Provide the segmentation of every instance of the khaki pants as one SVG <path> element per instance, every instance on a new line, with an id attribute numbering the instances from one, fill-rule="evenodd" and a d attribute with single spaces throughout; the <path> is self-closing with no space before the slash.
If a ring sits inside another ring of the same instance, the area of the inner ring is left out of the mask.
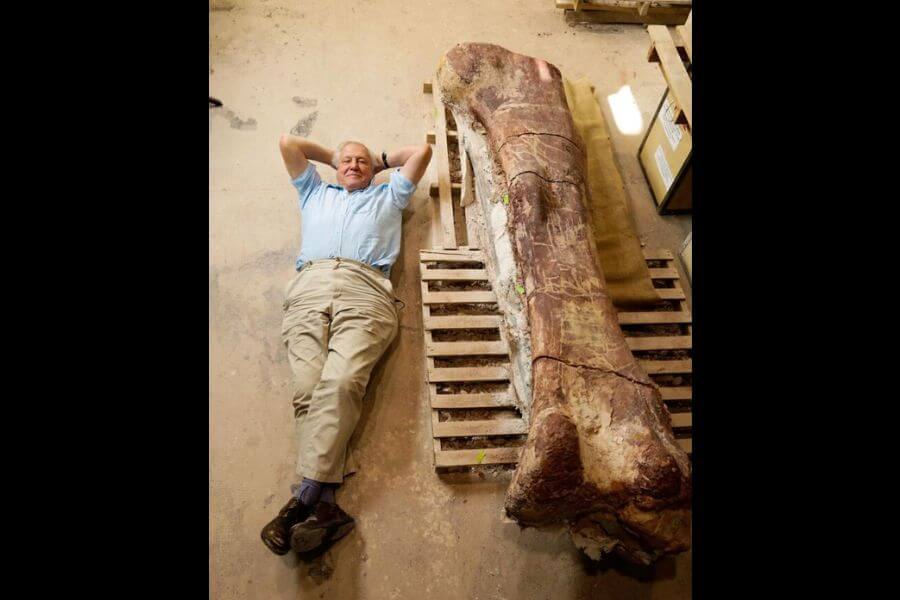
<path id="1" fill-rule="evenodd" d="M 297 385 L 293 401 L 299 450 L 297 474 L 318 481 L 340 483 L 343 479 L 347 444 L 357 424 L 371 371 L 398 332 L 398 318 L 391 281 L 370 267 L 343 259 L 309 261 L 286 287 L 282 336 Z"/>

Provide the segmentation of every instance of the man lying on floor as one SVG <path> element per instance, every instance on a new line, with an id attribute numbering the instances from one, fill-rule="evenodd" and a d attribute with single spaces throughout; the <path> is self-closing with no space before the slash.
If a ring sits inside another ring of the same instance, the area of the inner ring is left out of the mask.
<path id="1" fill-rule="evenodd" d="M 298 193 L 302 220 L 302 247 L 296 263 L 297 272 L 286 288 L 282 335 L 296 383 L 293 404 L 299 450 L 297 472 L 302 482 L 292 487 L 292 498 L 261 532 L 263 543 L 276 554 L 283 555 L 291 549 L 301 553 L 313 552 L 349 533 L 355 521 L 336 504 L 335 491 L 343 480 L 347 444 L 357 424 L 371 371 L 398 332 L 398 315 L 389 275 L 400 251 L 402 210 L 406 207 L 431 158 L 430 145 L 407 146 L 375 158 L 364 144 L 344 141 L 335 151 L 299 137 L 284 134 L 280 141 L 281 155 Z M 336 168 L 338 185 L 323 183 L 310 159 Z M 370 185 L 377 171 L 398 166 L 388 184 Z"/>

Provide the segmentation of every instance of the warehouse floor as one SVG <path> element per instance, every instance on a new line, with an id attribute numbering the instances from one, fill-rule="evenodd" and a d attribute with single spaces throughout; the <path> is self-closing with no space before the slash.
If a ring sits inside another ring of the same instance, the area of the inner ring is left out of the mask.
<path id="1" fill-rule="evenodd" d="M 433 470 L 428 405 L 424 382 L 421 313 L 418 302 L 417 250 L 429 245 L 430 217 L 428 182 L 435 180 L 433 164 L 420 185 L 404 220 L 403 251 L 392 276 L 397 297 L 405 301 L 400 334 L 373 376 L 365 411 L 353 442 L 351 463 L 358 469 L 338 494 L 339 503 L 357 519 L 357 529 L 313 564 L 271 554 L 259 540 L 259 530 L 287 500 L 294 473 L 295 445 L 292 422 L 290 369 L 279 341 L 283 292 L 300 246 L 300 218 L 295 195 L 278 153 L 279 134 L 293 130 L 328 146 L 355 137 L 378 149 L 423 142 L 426 130 L 434 129 L 431 98 L 422 93 L 422 82 L 430 79 L 441 54 L 459 41 L 486 41 L 553 62 L 568 78 L 588 77 L 594 84 L 611 131 L 639 235 L 648 247 L 678 250 L 692 223 L 689 216 L 658 216 L 635 155 L 666 84 L 657 66 L 645 60 L 649 39 L 641 25 L 569 27 L 552 0 L 486 3 L 480 0 L 398 2 L 375 0 L 357 5 L 320 1 L 262 0 L 257 2 L 212 1 L 209 16 L 209 91 L 225 105 L 210 111 L 209 222 L 210 258 L 209 281 L 209 582 L 211 599 L 350 598 L 389 599 L 690 598 L 691 553 L 667 559 L 646 572 L 619 565 L 597 566 L 581 556 L 562 527 L 524 530 L 502 518 L 507 475 L 437 477 Z M 634 135 L 621 133 L 606 98 L 628 86 L 639 108 L 642 126 Z M 334 181 L 331 168 L 319 168 L 324 178 Z"/>

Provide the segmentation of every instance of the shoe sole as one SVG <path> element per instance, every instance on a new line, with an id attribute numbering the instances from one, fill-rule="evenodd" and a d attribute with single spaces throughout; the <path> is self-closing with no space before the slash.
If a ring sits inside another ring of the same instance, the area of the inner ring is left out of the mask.
<path id="1" fill-rule="evenodd" d="M 297 553 L 302 553 L 311 551 L 322 545 L 327 533 L 327 528 L 318 528 L 314 529 L 300 529 L 291 539 L 291 546 Z M 355 524 L 351 521 L 340 526 L 330 538 L 330 542 L 337 541 L 346 535 L 353 529 Z"/>
<path id="2" fill-rule="evenodd" d="M 281 556 L 287 554 L 290 550 L 290 548 L 285 549 L 277 546 L 270 540 L 262 536 L 262 540 L 266 547 L 275 554 Z"/>

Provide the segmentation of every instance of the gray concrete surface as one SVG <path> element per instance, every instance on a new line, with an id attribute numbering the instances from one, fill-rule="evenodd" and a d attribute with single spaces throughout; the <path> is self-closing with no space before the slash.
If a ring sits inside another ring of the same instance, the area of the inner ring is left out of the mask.
<path id="1" fill-rule="evenodd" d="M 553 62 L 569 77 L 590 77 L 608 120 L 639 233 L 648 246 L 678 249 L 690 226 L 690 217 L 658 217 L 635 155 L 642 136 L 619 133 L 605 98 L 627 84 L 634 93 L 646 128 L 666 85 L 657 66 L 646 62 L 647 34 L 641 26 L 568 26 L 552 0 L 505 2 L 426 0 L 415 2 L 350 2 L 263 0 L 256 2 L 211 2 L 209 17 L 209 91 L 225 105 L 209 111 L 209 583 L 211 599 L 348 598 L 387 599 L 690 598 L 691 553 L 663 561 L 648 572 L 592 564 L 579 554 L 562 528 L 524 529 L 502 519 L 504 476 L 439 478 L 433 471 L 416 270 L 417 250 L 428 245 L 431 214 L 426 192 L 435 172 L 432 165 L 404 218 L 403 251 L 392 278 L 398 297 L 405 301 L 400 334 L 373 377 L 363 418 L 352 443 L 352 463 L 359 469 L 338 494 L 339 503 L 357 518 L 357 530 L 312 564 L 271 554 L 259 541 L 259 531 L 287 499 L 294 478 L 295 446 L 292 421 L 290 372 L 279 337 L 283 291 L 300 245 L 300 216 L 292 189 L 276 148 L 279 134 L 295 129 L 326 145 L 355 137 L 378 149 L 422 141 L 433 125 L 432 104 L 420 87 L 433 73 L 440 54 L 462 40 L 491 42 Z M 333 181 L 333 171 L 322 167 L 322 177 Z"/>

